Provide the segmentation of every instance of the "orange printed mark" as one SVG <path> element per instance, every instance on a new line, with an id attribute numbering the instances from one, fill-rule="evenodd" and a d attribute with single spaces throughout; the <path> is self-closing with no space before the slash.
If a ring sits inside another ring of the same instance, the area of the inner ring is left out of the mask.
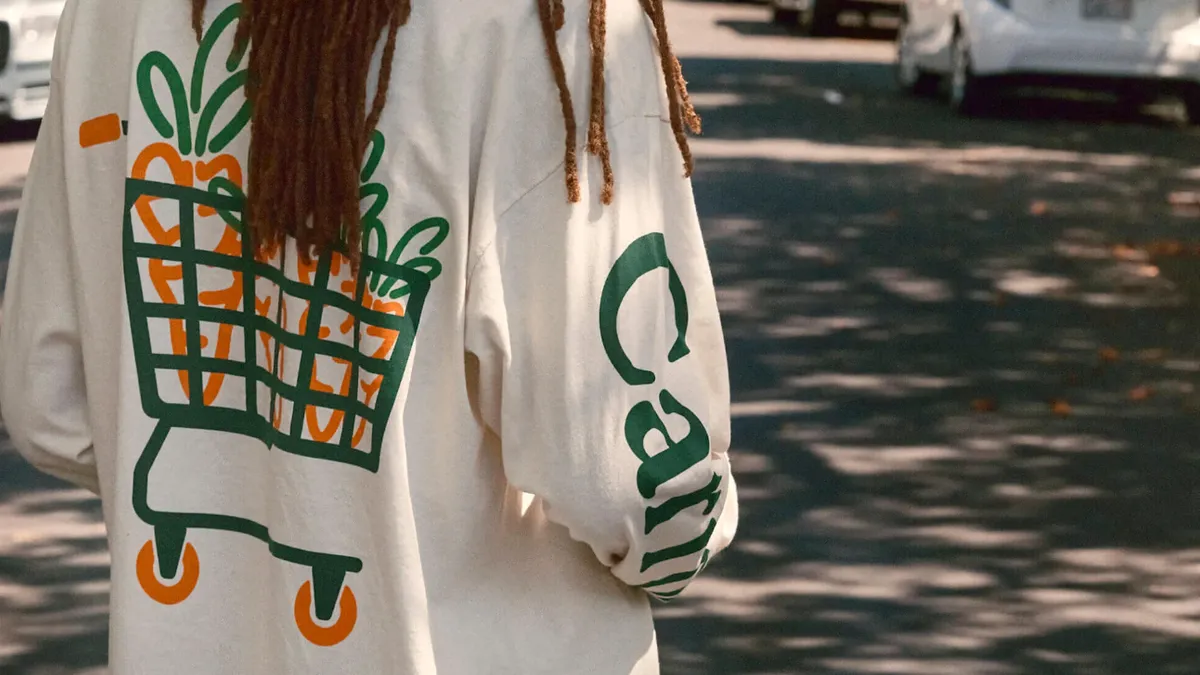
<path id="1" fill-rule="evenodd" d="M 240 189 L 244 187 L 243 175 L 241 166 L 236 158 L 228 154 L 223 154 L 209 161 L 198 161 L 195 169 L 196 179 L 206 183 L 224 172 L 225 176 Z M 197 212 L 200 217 L 207 217 L 216 215 L 217 211 L 213 207 L 200 205 Z"/>
<path id="2" fill-rule="evenodd" d="M 183 159 L 178 150 L 169 144 L 160 142 L 147 146 L 134 161 L 131 174 L 134 179 L 145 180 L 151 166 L 156 159 L 165 162 L 172 175 L 172 179 L 175 185 L 194 187 L 193 164 Z M 174 246 L 180 242 L 180 230 L 178 224 L 168 228 L 164 227 L 152 208 L 153 203 L 160 198 L 146 195 L 139 198 L 135 204 L 136 210 L 147 231 L 156 244 L 167 246 Z"/>
<path id="3" fill-rule="evenodd" d="M 399 302 L 388 302 L 381 299 L 376 299 L 369 291 L 365 291 L 362 301 L 363 307 L 374 311 L 391 314 L 398 317 L 405 317 L 405 307 Z M 348 316 L 343 322 L 340 327 L 340 331 L 344 334 L 348 334 L 354 325 L 356 319 L 352 316 Z M 382 336 L 372 332 L 369 327 L 367 333 L 380 337 Z M 382 358 L 378 353 L 374 358 Z M 390 346 L 385 352 L 390 352 Z M 394 344 L 395 340 L 393 339 L 390 344 Z"/>
<path id="4" fill-rule="evenodd" d="M 377 375 L 369 382 L 365 380 L 360 381 L 362 389 L 365 393 L 365 404 L 370 407 L 375 397 L 381 389 L 384 379 L 383 375 Z M 351 447 L 357 447 L 362 439 L 366 429 L 367 420 L 364 418 L 360 418 L 351 442 Z"/>
<path id="5" fill-rule="evenodd" d="M 274 373 L 277 378 L 283 379 L 283 372 L 286 367 L 287 355 L 286 349 L 280 348 L 278 351 L 278 358 L 275 366 Z M 282 425 L 282 418 L 284 406 L 284 400 L 282 396 L 277 396 L 277 404 L 274 417 L 273 424 L 276 429 L 281 429 Z M 288 322 L 288 309 L 287 304 L 281 300 L 280 313 L 280 321 L 282 326 L 286 326 Z M 272 339 L 273 344 L 278 341 Z"/>
<path id="6" fill-rule="evenodd" d="M 333 410 L 330 419 L 326 426 L 322 427 L 319 422 L 317 408 L 309 405 L 306 411 L 306 421 L 311 438 L 320 443 L 327 443 L 331 441 L 344 422 L 346 414 L 344 410 Z M 342 396 L 348 396 L 351 386 L 352 370 L 348 361 L 334 358 L 333 362 L 346 367 L 345 373 L 338 394 Z M 315 366 L 310 385 L 311 390 L 324 393 L 333 393 L 333 388 L 318 379 Z"/>
<path id="7" fill-rule="evenodd" d="M 281 378 L 286 359 L 286 351 L 280 350 L 278 364 L 273 364 L 274 358 L 273 349 L 277 342 L 271 334 L 263 331 L 259 331 L 259 339 L 262 345 L 266 367 L 276 378 Z M 274 298 L 269 297 L 264 299 L 256 297 L 255 311 L 259 316 L 269 319 Z M 276 429 L 280 429 L 282 424 L 283 402 L 282 397 L 277 397 L 275 408 L 272 412 L 271 423 Z M 287 317 L 287 303 L 281 303 L 280 312 L 280 320 L 286 327 Z"/>
<path id="8" fill-rule="evenodd" d="M 156 559 L 154 541 L 150 540 L 143 545 L 136 559 L 136 574 L 140 585 L 150 598 L 163 605 L 176 605 L 187 599 L 196 588 L 199 577 L 199 557 L 193 545 L 189 543 L 184 548 L 177 580 L 173 585 L 167 585 L 160 581 L 156 572 Z"/>
<path id="9" fill-rule="evenodd" d="M 123 134 L 123 128 L 121 118 L 116 114 L 109 114 L 85 121 L 80 125 L 79 134 L 79 141 L 81 148 L 89 148 L 119 140 Z"/>
<path id="10" fill-rule="evenodd" d="M 300 335 L 306 335 L 308 326 L 308 315 L 309 309 L 308 307 L 302 312 L 298 330 Z M 321 339 L 326 339 L 330 336 L 331 332 L 329 328 L 323 325 L 319 327 L 318 336 Z"/>
<path id="11" fill-rule="evenodd" d="M 343 586 L 339 602 L 339 618 L 333 625 L 326 627 L 318 625 L 312 615 L 313 595 L 312 582 L 306 582 L 298 591 L 294 607 L 294 619 L 301 634 L 312 644 L 322 647 L 332 647 L 342 642 L 352 633 L 357 621 L 358 611 L 356 599 L 349 586 Z"/>
<path id="12" fill-rule="evenodd" d="M 240 163 L 230 155 L 221 155 L 210 161 L 193 163 L 184 159 L 176 148 L 167 143 L 160 142 L 149 145 L 135 159 L 131 173 L 133 179 L 146 180 L 151 167 L 157 161 L 165 162 L 174 185 L 194 188 L 196 179 L 206 182 L 224 172 L 229 179 L 240 187 L 243 179 Z M 179 223 L 167 227 L 163 224 L 152 207 L 159 198 L 152 196 L 142 196 L 135 203 L 135 209 L 147 232 L 155 243 L 162 246 L 177 246 L 182 238 Z M 149 274 L 152 285 L 164 303 L 179 304 L 179 300 L 170 287 L 170 282 L 182 280 L 182 265 L 152 258 L 149 262 Z M 242 299 L 242 274 L 235 271 L 233 284 L 227 289 L 199 293 L 198 301 L 203 305 L 236 310 Z M 187 354 L 186 328 L 182 319 L 174 319 L 169 322 L 172 352 L 179 357 Z M 241 236 L 227 224 L 215 252 L 234 257 L 240 255 Z M 204 405 L 212 405 L 220 394 L 226 378 L 225 373 L 212 373 L 207 376 L 203 394 Z M 218 330 L 215 358 L 228 359 L 232 351 L 233 326 L 222 324 Z M 185 395 L 191 396 L 188 373 L 181 370 L 178 374 Z M 214 215 L 216 210 L 201 205 L 199 215 Z M 99 117 L 94 121 L 98 130 L 104 124 L 111 125 L 111 120 L 101 123 Z M 207 347 L 208 339 L 202 335 L 202 347 Z M 121 122 L 117 119 L 118 130 Z"/>
<path id="13" fill-rule="evenodd" d="M 304 255 L 297 258 L 297 268 L 300 282 L 307 286 L 314 286 L 314 275 L 317 271 L 318 261 L 314 259 L 305 260 Z"/>
<path id="14" fill-rule="evenodd" d="M 238 310 L 243 299 L 243 276 L 241 272 L 231 272 L 233 279 L 231 286 L 225 289 L 198 293 L 198 300 L 203 305 L 223 308 L 229 310 Z M 221 324 L 218 330 L 217 343 L 214 357 L 221 360 L 227 360 L 231 357 L 234 327 L 228 324 Z M 229 256 L 239 256 L 241 248 L 240 234 L 227 225 L 215 252 Z M 207 381 L 204 386 L 204 405 L 209 406 L 214 404 L 224 385 L 226 378 L 226 373 L 212 373 L 207 376 Z"/>
<path id="15" fill-rule="evenodd" d="M 399 338 L 399 332 L 395 330 L 382 328 L 374 326 L 368 326 L 366 331 L 368 335 L 381 339 L 381 345 L 372 356 L 374 359 L 387 359 L 393 351 L 395 345 Z"/>
<path id="16" fill-rule="evenodd" d="M 167 164 L 175 184 L 191 186 L 193 182 L 191 163 L 184 160 L 176 149 L 167 143 L 155 143 L 145 148 L 135 160 L 131 173 L 133 178 L 145 180 L 153 161 L 162 160 Z M 164 246 L 174 246 L 180 242 L 180 226 L 176 224 L 168 228 L 163 225 L 153 209 L 153 204 L 159 198 L 151 196 L 142 196 L 135 203 L 135 208 L 147 232 L 156 244 Z M 152 285 L 163 302 L 170 304 L 180 304 L 171 287 L 169 282 L 182 280 L 182 264 L 169 264 L 160 259 L 150 259 L 149 264 L 149 274 Z M 170 322 L 170 339 L 174 355 L 187 355 L 187 342 L 184 320 L 173 318 Z M 189 392 L 187 372 L 179 371 L 178 375 L 185 392 Z"/>
<path id="17" fill-rule="evenodd" d="M 265 357 L 266 369 L 273 372 L 271 347 L 272 339 L 269 333 L 260 331 L 259 338 L 263 345 Z M 274 299 L 270 297 L 263 299 L 255 296 L 255 308 L 256 312 L 260 317 L 269 319 L 270 310 Z"/>

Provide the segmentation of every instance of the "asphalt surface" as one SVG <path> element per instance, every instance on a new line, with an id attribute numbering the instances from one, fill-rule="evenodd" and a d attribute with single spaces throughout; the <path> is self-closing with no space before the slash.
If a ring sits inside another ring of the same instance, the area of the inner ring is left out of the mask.
<path id="1" fill-rule="evenodd" d="M 1180 126 L 1171 103 L 1138 112 L 1101 100 L 1012 98 L 987 119 L 957 119 L 936 101 L 907 98 L 894 91 L 886 32 L 861 31 L 844 39 L 810 40 L 770 25 L 763 7 L 678 1 L 669 5 L 674 38 L 705 126 L 695 184 L 727 329 L 734 389 L 735 461 L 744 506 L 739 540 L 682 599 L 658 609 L 665 674 L 793 673 L 809 675 L 1193 675 L 1200 670 L 1200 545 L 1197 436 L 1200 298 L 1191 260 L 1148 261 L 1135 244 L 1200 240 L 1194 195 L 1200 176 L 1200 134 Z M 94 502 L 24 468 L 10 451 L 0 450 L 0 673 L 102 672 L 105 636 L 105 551 Z M 3 200 L 20 186 L 19 172 L 0 181 L 0 251 L 4 253 L 14 207 Z M 0 167 L 28 160 L 28 143 L 0 145 Z"/>

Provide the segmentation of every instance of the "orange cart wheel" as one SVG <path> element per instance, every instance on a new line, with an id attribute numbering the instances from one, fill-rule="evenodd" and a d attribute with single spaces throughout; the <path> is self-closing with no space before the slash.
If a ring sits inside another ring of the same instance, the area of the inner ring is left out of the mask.
<path id="1" fill-rule="evenodd" d="M 137 557 L 136 564 L 137 578 L 144 592 L 152 599 L 164 605 L 173 605 L 181 603 L 189 597 L 196 588 L 199 577 L 199 557 L 194 547 L 189 543 L 185 546 L 181 560 L 181 569 L 174 584 L 168 585 L 159 580 L 156 571 L 156 559 L 154 541 L 149 539 L 142 547 Z"/>
<path id="2" fill-rule="evenodd" d="M 331 647 L 345 640 L 352 632 L 356 624 L 358 612 L 356 598 L 348 585 L 343 587 L 339 603 L 339 615 L 336 622 L 328 626 L 319 626 L 313 617 L 313 591 L 311 582 L 305 582 L 298 591 L 295 602 L 294 615 L 297 626 L 302 635 L 312 644 L 323 647 Z"/>

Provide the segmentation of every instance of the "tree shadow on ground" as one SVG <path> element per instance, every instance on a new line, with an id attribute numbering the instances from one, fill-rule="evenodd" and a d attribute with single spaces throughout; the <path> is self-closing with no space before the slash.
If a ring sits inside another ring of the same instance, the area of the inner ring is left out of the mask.
<path id="1" fill-rule="evenodd" d="M 1193 594 L 1200 581 L 1200 449 L 1195 445 L 1200 305 L 1138 256 L 1113 254 L 1117 241 L 1178 236 L 1195 228 L 1196 218 L 1176 211 L 1167 196 L 1196 182 L 1195 133 L 1120 115 L 1102 105 L 1055 105 L 1012 118 L 961 121 L 932 103 L 891 95 L 887 64 L 694 60 L 684 64 L 707 126 L 695 182 L 728 336 L 735 402 L 734 464 L 744 505 L 738 541 L 680 601 L 658 608 L 665 673 L 677 675 L 709 673 L 1103 675 L 1195 672 L 1200 665 L 1200 603 Z M 823 94 L 833 88 L 846 97 L 837 105 Z"/>
<path id="2" fill-rule="evenodd" d="M 1196 134 L 1167 128 L 1152 117 L 1125 119 L 1103 105 L 1035 103 L 1006 118 L 960 121 L 932 102 L 894 96 L 887 64 L 693 59 L 685 65 L 707 126 L 695 182 L 728 333 L 735 399 L 735 465 L 740 481 L 744 517 L 738 541 L 681 600 L 658 609 L 665 674 L 790 673 L 817 675 L 1041 675 L 1194 674 L 1200 661 L 1200 604 L 1193 595 L 1200 580 L 1199 451 L 1196 447 L 1198 304 L 1140 259 L 1113 255 L 1113 242 L 1176 236 L 1196 225 L 1166 198 L 1196 182 Z M 104 663 L 106 570 L 96 503 L 35 474 L 2 448 L 0 455 L 0 616 L 0 672 L 73 672 Z M 53 511 L 62 523 L 30 533 L 31 518 Z"/>
<path id="3" fill-rule="evenodd" d="M 11 675 L 98 672 L 107 662 L 109 555 L 98 502 L 90 495 L 37 472 L 16 454 L 0 426 L 0 618 L 0 672 Z"/>

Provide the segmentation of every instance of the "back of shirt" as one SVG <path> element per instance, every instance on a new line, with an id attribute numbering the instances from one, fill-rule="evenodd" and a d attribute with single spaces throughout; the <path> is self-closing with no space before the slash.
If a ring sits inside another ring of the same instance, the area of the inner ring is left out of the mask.
<path id="1" fill-rule="evenodd" d="M 101 494 L 112 553 L 112 673 L 622 674 L 659 672 L 648 597 L 674 598 L 734 535 L 738 502 L 728 462 L 728 377 L 711 275 L 675 136 L 654 23 L 660 0 L 607 0 L 604 117 L 615 180 L 611 203 L 604 204 L 604 164 L 586 153 L 584 133 L 568 137 L 579 158 L 580 203 L 568 201 L 563 95 L 556 85 L 546 33 L 555 39 L 578 121 L 589 115 L 593 57 L 588 1 L 568 0 L 560 29 L 553 29 L 554 0 L 418 0 L 399 38 L 387 107 L 368 147 L 360 175 L 364 241 L 357 271 L 344 247 L 306 261 L 292 243 L 259 252 L 244 237 L 251 111 L 245 99 L 246 58 L 233 39 L 244 8 L 231 0 L 210 0 L 198 42 L 187 0 L 89 0 L 69 3 L 61 27 L 50 103 L 31 170 L 16 236 L 0 335 L 0 410 L 19 449 L 34 465 Z"/>

